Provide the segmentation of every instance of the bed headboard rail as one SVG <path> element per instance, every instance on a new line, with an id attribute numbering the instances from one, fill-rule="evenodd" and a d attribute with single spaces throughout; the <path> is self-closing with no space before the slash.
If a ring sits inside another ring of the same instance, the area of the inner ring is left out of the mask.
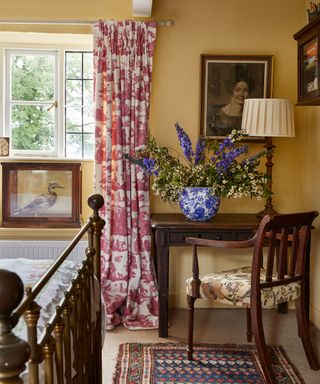
<path id="1" fill-rule="evenodd" d="M 25 363 L 29 360 L 29 373 L 32 383 L 39 384 L 38 363 L 45 360 L 45 367 L 46 383 L 53 383 L 53 376 L 54 362 L 72 361 L 66 355 L 69 349 L 75 349 L 72 354 L 75 360 L 73 368 L 76 368 L 77 382 L 94 382 L 98 384 L 102 382 L 101 355 L 102 344 L 101 339 L 101 308 L 100 293 L 98 297 L 98 307 L 95 313 L 94 322 L 90 311 L 92 290 L 96 281 L 100 286 L 100 239 L 105 221 L 100 217 L 99 212 L 104 203 L 102 195 L 96 194 L 89 197 L 88 202 L 93 212 L 87 222 L 66 248 L 32 289 L 27 289 L 26 295 L 23 300 L 23 285 L 19 276 L 6 270 L 0 270 L 0 384 L 11 383 L 21 383 L 20 374 L 25 370 Z M 40 344 L 37 339 L 37 322 L 39 317 L 40 309 L 36 302 L 38 295 L 86 233 L 88 236 L 88 245 L 85 251 L 86 257 L 77 275 L 70 285 L 54 316 L 46 327 L 46 333 Z M 13 329 L 22 315 L 25 319 L 28 332 L 28 344 L 14 335 Z M 71 369 L 70 363 L 62 374 L 58 363 L 58 383 L 63 383 Z M 73 341 L 72 346 L 70 335 L 71 330 L 73 335 Z"/>

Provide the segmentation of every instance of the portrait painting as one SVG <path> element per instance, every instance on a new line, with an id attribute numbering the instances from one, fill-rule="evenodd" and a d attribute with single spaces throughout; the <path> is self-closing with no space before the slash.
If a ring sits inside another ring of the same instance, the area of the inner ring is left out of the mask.
<path id="1" fill-rule="evenodd" d="M 235 56 L 201 55 L 201 112 L 200 131 L 201 135 L 218 139 L 222 139 L 230 134 L 233 129 L 241 129 L 243 105 L 246 98 L 260 98 L 271 97 L 272 87 L 273 56 Z M 249 141 L 257 141 L 257 138 L 244 137 Z"/>

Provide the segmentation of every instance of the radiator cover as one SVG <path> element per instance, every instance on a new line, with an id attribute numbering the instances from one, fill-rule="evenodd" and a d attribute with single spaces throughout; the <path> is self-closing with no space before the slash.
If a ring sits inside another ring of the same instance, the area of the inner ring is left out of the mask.
<path id="1" fill-rule="evenodd" d="M 50 259 L 55 260 L 62 253 L 70 242 L 68 241 L 54 241 L 40 240 L 36 241 L 26 240 L 0 240 L 0 259 L 12 259 L 21 258 L 36 259 L 40 260 L 45 259 Z M 75 248 L 67 258 L 69 260 L 73 260 L 79 262 L 84 259 L 85 253 L 85 249 L 87 246 L 87 241 L 80 241 Z"/>

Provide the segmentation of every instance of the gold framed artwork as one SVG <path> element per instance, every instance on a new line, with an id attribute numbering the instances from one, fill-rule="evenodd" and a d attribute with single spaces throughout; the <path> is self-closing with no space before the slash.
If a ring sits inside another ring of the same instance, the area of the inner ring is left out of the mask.
<path id="1" fill-rule="evenodd" d="M 260 98 L 271 97 L 272 91 L 273 56 L 247 55 L 201 55 L 201 100 L 200 131 L 201 135 L 216 139 L 222 139 L 229 135 L 233 129 L 240 129 L 241 127 L 243 105 L 246 98 Z M 245 137 L 245 141 L 262 141 L 261 139 Z"/>
<path id="2" fill-rule="evenodd" d="M 2 226 L 7 227 L 45 227 L 58 228 L 65 227 L 67 228 L 80 226 L 81 179 L 80 163 L 24 163 L 2 162 L 2 210 L 3 214 L 2 221 Z"/>

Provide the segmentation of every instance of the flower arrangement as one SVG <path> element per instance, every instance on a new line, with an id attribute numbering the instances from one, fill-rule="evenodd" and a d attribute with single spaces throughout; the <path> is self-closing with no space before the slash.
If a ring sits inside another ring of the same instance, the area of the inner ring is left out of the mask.
<path id="1" fill-rule="evenodd" d="M 164 201 L 170 203 L 177 203 L 181 192 L 187 187 L 212 187 L 212 194 L 222 197 L 233 197 L 237 198 L 245 196 L 258 198 L 268 197 L 267 176 L 258 170 L 261 157 L 265 155 L 267 151 L 261 151 L 254 155 L 249 155 L 248 145 L 237 145 L 242 137 L 241 131 L 234 130 L 230 135 L 221 142 L 209 140 L 200 136 L 193 150 L 190 138 L 180 125 L 176 122 L 175 127 L 183 154 L 176 153 L 171 149 L 159 145 L 154 137 L 150 136 L 148 141 L 146 150 L 138 152 L 135 162 L 141 165 L 152 177 L 152 190 Z"/>

